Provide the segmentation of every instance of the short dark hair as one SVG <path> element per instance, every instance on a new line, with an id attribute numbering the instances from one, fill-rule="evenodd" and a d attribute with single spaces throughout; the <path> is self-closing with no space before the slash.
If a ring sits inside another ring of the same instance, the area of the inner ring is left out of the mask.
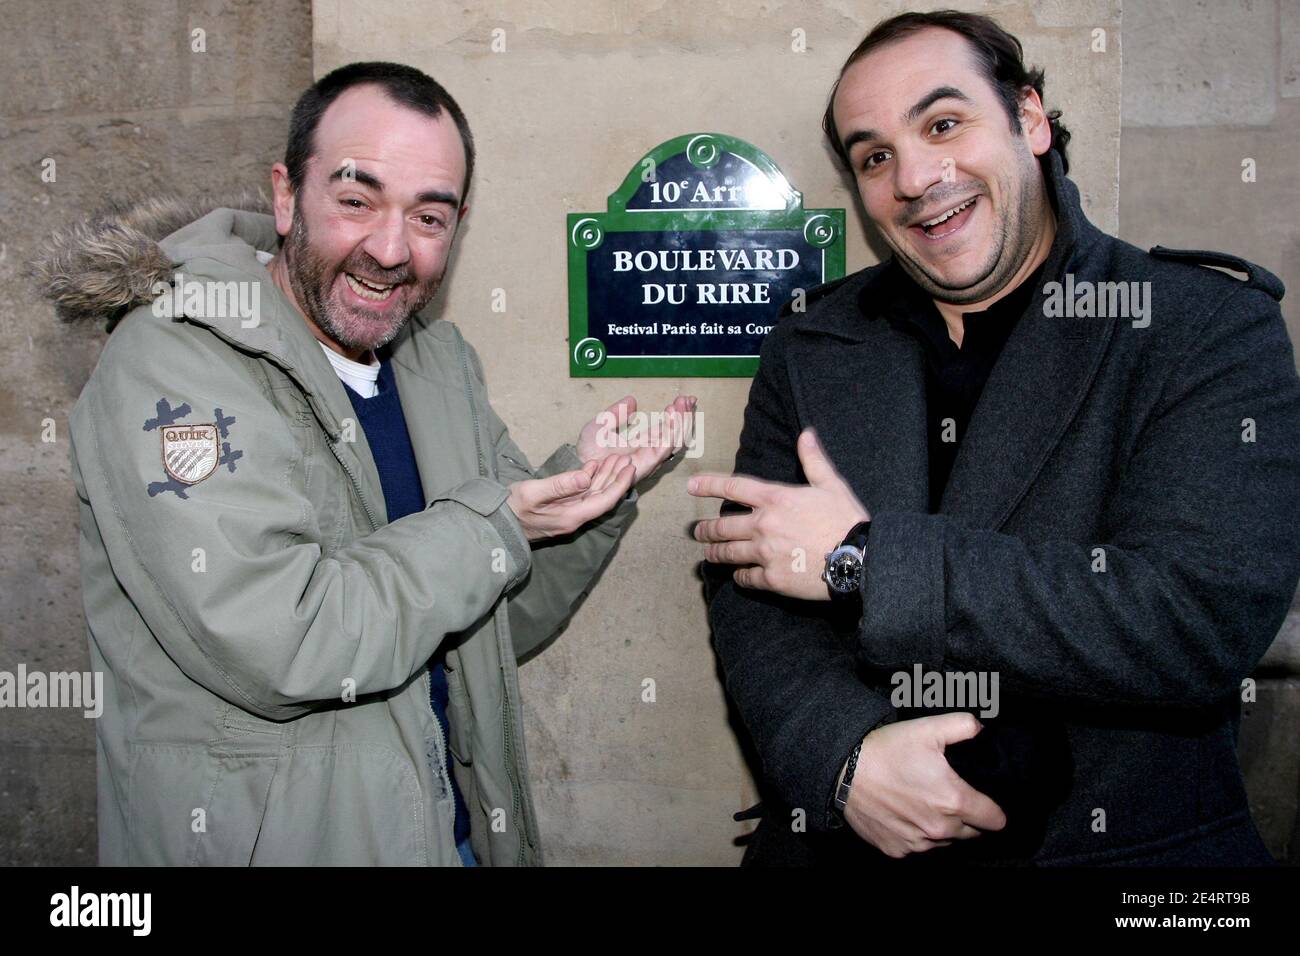
<path id="1" fill-rule="evenodd" d="M 833 117 L 834 99 L 845 72 L 854 63 L 873 50 L 891 42 L 902 39 L 928 27 L 938 27 L 957 33 L 966 39 L 984 76 L 995 89 L 1010 120 L 1012 132 L 1021 133 L 1019 110 L 1021 94 L 1029 86 L 1042 98 L 1044 89 L 1044 70 L 1025 67 L 1021 42 L 990 17 L 951 10 L 942 10 L 925 13 L 905 13 L 885 20 L 875 26 L 846 60 L 831 92 L 822 124 L 834 150 L 847 167 L 849 159 Z M 1051 144 L 1060 154 L 1063 170 L 1068 173 L 1067 146 L 1071 132 L 1060 122 L 1061 110 L 1047 112 L 1052 135 Z"/>
<path id="2" fill-rule="evenodd" d="M 466 170 L 460 199 L 463 205 L 469 190 L 475 159 L 474 143 L 466 117 L 454 98 L 436 81 L 415 67 L 390 62 L 370 61 L 349 64 L 331 71 L 302 94 L 293 108 L 284 160 L 292 186 L 296 190 L 301 186 L 308 162 L 314 150 L 314 133 L 326 108 L 343 92 L 358 85 L 372 84 L 378 86 L 396 103 L 433 118 L 439 117 L 445 109 L 455 123 L 464 147 Z"/>

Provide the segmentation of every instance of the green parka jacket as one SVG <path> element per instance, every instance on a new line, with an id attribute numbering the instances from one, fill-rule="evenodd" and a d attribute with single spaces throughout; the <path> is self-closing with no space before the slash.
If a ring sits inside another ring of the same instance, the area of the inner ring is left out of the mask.
<path id="1" fill-rule="evenodd" d="M 581 533 L 532 549 L 505 501 L 510 482 L 581 467 L 575 448 L 566 444 L 534 471 L 488 402 L 480 361 L 451 322 L 415 316 L 393 344 L 391 359 L 429 507 L 389 524 L 376 466 L 341 383 L 299 314 L 271 281 L 255 251 L 275 251 L 278 238 L 269 215 L 219 208 L 174 232 L 161 226 L 178 213 L 158 204 L 88 225 L 65 237 L 46 274 L 63 317 L 105 315 L 113 330 L 71 416 L 73 474 L 80 501 L 80 552 L 92 667 L 105 673 L 104 712 L 97 722 L 99 851 L 101 864 L 349 864 L 458 865 L 448 773 L 454 773 L 470 811 L 473 850 L 483 865 L 528 865 L 542 862 L 524 744 L 516 659 L 557 632 L 588 588 L 635 511 L 635 495 Z M 448 741 L 431 711 L 427 662 L 444 641 L 450 693 Z"/>

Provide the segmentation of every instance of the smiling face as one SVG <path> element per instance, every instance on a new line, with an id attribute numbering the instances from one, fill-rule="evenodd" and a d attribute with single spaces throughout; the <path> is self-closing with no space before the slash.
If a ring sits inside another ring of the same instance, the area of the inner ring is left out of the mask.
<path id="1" fill-rule="evenodd" d="M 466 168 L 464 148 L 453 119 L 444 111 L 434 118 L 394 102 L 376 85 L 362 85 L 346 90 L 326 109 L 314 133 L 312 154 L 300 187 L 294 191 L 283 163 L 273 168 L 277 230 L 286 239 L 271 274 L 297 304 L 318 338 L 353 359 L 392 340 L 410 317 L 430 301 L 441 284 L 456 229 L 467 210 L 460 203 Z"/>
<path id="2" fill-rule="evenodd" d="M 1037 94 L 1028 89 L 1022 103 L 1021 132 L 1013 132 L 1008 114 L 991 82 L 983 76 L 968 40 L 948 29 L 928 28 L 867 53 L 844 72 L 832 107 L 866 213 L 909 275 L 935 300 L 960 304 L 982 302 L 1013 285 L 1053 224 L 1037 158 L 1050 148 L 1051 131 Z"/>

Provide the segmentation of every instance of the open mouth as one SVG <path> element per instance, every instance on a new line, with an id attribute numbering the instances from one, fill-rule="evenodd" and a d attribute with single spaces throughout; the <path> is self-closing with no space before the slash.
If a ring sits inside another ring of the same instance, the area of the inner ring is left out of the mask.
<path id="1" fill-rule="evenodd" d="M 355 275 L 351 273 L 345 273 L 348 285 L 355 294 L 364 299 L 375 302 L 384 302 L 390 298 L 396 286 L 392 284 L 386 284 L 374 282 Z"/>
<path id="2" fill-rule="evenodd" d="M 970 217 L 979 197 L 975 196 L 945 211 L 939 215 L 910 227 L 928 239 L 933 240 L 945 238 L 958 231 Z"/>

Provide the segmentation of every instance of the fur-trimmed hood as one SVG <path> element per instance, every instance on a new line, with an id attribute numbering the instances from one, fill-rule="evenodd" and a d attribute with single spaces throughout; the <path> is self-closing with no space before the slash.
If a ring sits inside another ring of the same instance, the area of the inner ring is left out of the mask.
<path id="1" fill-rule="evenodd" d="M 59 318 L 70 323 L 103 318 L 110 330 L 129 309 L 152 301 L 155 283 L 169 281 L 176 264 L 159 242 L 215 209 L 223 207 L 268 214 L 271 206 L 263 194 L 249 191 L 230 198 L 188 200 L 173 196 L 139 198 L 115 202 L 91 218 L 59 230 L 51 237 L 39 259 L 33 263 L 33 273 L 44 297 L 54 303 Z"/>

